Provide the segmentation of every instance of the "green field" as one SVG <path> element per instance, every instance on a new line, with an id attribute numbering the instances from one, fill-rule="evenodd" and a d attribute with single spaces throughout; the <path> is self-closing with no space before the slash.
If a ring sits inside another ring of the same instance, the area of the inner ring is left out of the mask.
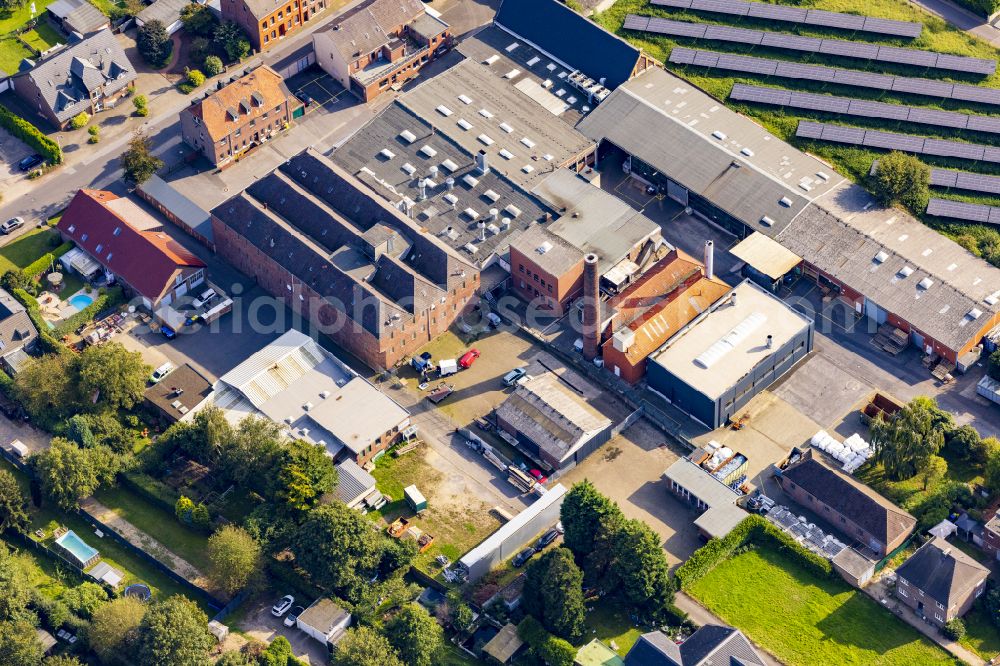
<path id="1" fill-rule="evenodd" d="M 688 592 L 725 621 L 741 629 L 753 640 L 789 666 L 812 666 L 818 664 L 866 664 L 882 666 L 908 666 L 918 664 L 954 664 L 954 659 L 871 599 L 839 580 L 819 579 L 802 567 L 796 560 L 767 548 L 759 547 L 722 563 L 690 587 Z"/>
<path id="2" fill-rule="evenodd" d="M 937 100 L 900 93 L 888 93 L 833 84 L 728 72 L 666 63 L 670 52 L 675 45 L 799 62 L 1000 87 L 1000 73 L 986 78 L 960 75 L 950 76 L 939 70 L 815 54 L 791 52 L 765 47 L 672 37 L 622 30 L 623 19 L 630 13 L 791 33 L 807 36 L 852 40 L 852 34 L 841 31 L 764 22 L 758 20 L 652 7 L 647 0 L 620 0 L 610 9 L 594 18 L 597 22 L 641 47 L 672 70 L 719 99 L 726 101 L 734 83 L 754 84 L 979 114 L 995 114 L 996 108 L 954 100 Z M 948 139 L 959 139 L 976 143 L 1000 145 L 1000 137 L 983 133 L 939 128 L 887 120 L 856 118 L 794 109 L 784 110 L 772 106 L 727 102 L 729 106 L 755 119 L 776 135 L 834 165 L 839 171 L 858 181 L 863 180 L 881 151 L 799 139 L 794 136 L 800 118 Z M 884 0 L 876 4 L 858 0 L 806 0 L 795 5 L 888 18 L 924 22 L 923 35 L 914 40 L 880 38 L 876 35 L 857 36 L 856 40 L 984 58 L 997 58 L 999 52 L 988 44 L 952 27 L 904 0 Z M 924 220 L 930 225 L 991 262 L 1000 265 L 1000 233 L 991 227 Z M 921 155 L 922 160 L 933 166 L 1000 174 L 1000 165 Z M 934 188 L 933 196 L 1000 206 L 1000 198 Z"/>

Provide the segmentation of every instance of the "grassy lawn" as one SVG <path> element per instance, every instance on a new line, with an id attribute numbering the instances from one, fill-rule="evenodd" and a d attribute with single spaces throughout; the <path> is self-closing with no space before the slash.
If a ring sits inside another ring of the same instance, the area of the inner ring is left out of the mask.
<path id="1" fill-rule="evenodd" d="M 689 592 L 728 623 L 740 628 L 750 637 L 789 666 L 824 664 L 877 664 L 881 666 L 905 666 L 916 664 L 954 663 L 953 658 L 875 602 L 839 580 L 821 580 L 802 568 L 795 560 L 769 549 L 759 548 L 739 555 L 721 564 L 690 587 Z"/>
<path id="2" fill-rule="evenodd" d="M 32 53 L 16 40 L 11 33 L 31 20 L 31 2 L 26 2 L 19 7 L 12 10 L 0 11 L 0 68 L 9 74 L 16 73 L 20 61 L 25 57 L 33 57 Z M 34 4 L 37 16 L 41 15 L 53 0 L 37 0 Z"/>
<path id="3" fill-rule="evenodd" d="M 0 274 L 10 270 L 24 268 L 55 247 L 51 244 L 51 239 L 58 236 L 58 232 L 50 229 L 36 229 L 20 237 L 15 241 L 0 248 Z"/>
<path id="4" fill-rule="evenodd" d="M 588 629 L 579 643 L 582 645 L 595 638 L 609 645 L 613 640 L 617 646 L 617 652 L 620 656 L 624 657 L 645 630 L 639 629 L 634 625 L 629 617 L 628 608 L 601 598 L 593 608 L 588 608 L 586 621 Z"/>
<path id="5" fill-rule="evenodd" d="M 121 487 L 102 490 L 95 494 L 95 498 L 118 515 L 152 537 L 203 572 L 207 572 L 209 565 L 207 554 L 207 537 L 180 524 L 173 515 L 128 489 Z"/>
<path id="6" fill-rule="evenodd" d="M 986 661 L 990 660 L 1000 654 L 1000 632 L 990 620 L 987 612 L 982 604 L 977 604 L 963 619 L 966 625 L 967 633 L 959 642 L 964 646 L 977 654 Z"/>
<path id="7" fill-rule="evenodd" d="M 34 29 L 22 35 L 22 39 L 39 51 L 43 52 L 59 43 L 65 43 L 66 39 L 59 34 L 51 25 L 46 22 L 39 22 Z"/>
<path id="8" fill-rule="evenodd" d="M 17 72 L 20 64 L 23 59 L 33 57 L 32 52 L 16 39 L 12 38 L 0 39 L 0 70 L 8 74 L 13 74 Z"/>
<path id="9" fill-rule="evenodd" d="M 945 475 L 940 481 L 931 484 L 924 490 L 922 479 L 916 477 L 902 481 L 892 481 L 886 478 L 882 466 L 875 464 L 865 465 L 857 471 L 856 477 L 861 481 L 889 499 L 902 508 L 911 511 L 915 510 L 926 498 L 934 493 L 942 483 L 955 482 L 973 485 L 983 483 L 982 469 L 968 461 L 954 457 L 946 447 L 940 454 L 949 466 Z"/>
<path id="10" fill-rule="evenodd" d="M 490 508 L 470 498 L 450 496 L 441 490 L 444 475 L 425 460 L 426 444 L 397 459 L 390 454 L 382 456 L 377 462 L 373 473 L 379 490 L 394 500 L 378 511 L 367 514 L 375 520 L 383 519 L 386 525 L 401 517 L 410 518 L 416 526 L 435 537 L 435 541 L 429 549 L 417 557 L 415 564 L 435 575 L 441 568 L 434 560 L 435 555 L 442 554 L 454 561 L 499 527 L 499 522 L 488 513 Z M 428 501 L 428 508 L 423 516 L 416 517 L 403 498 L 403 487 L 416 484 Z"/>
<path id="11" fill-rule="evenodd" d="M 441 649 L 438 650 L 434 662 L 436 666 L 474 666 L 481 663 L 453 644 L 449 642 L 445 642 Z"/>
<path id="12" fill-rule="evenodd" d="M 157 599 L 162 599 L 177 594 L 182 594 L 190 598 L 187 589 L 165 575 L 158 569 L 110 537 L 99 538 L 95 535 L 93 526 L 78 514 L 64 512 L 53 506 L 46 505 L 41 508 L 31 507 L 31 533 L 41 528 L 49 539 L 53 530 L 60 525 L 67 527 L 75 532 L 90 545 L 100 550 L 101 560 L 122 571 L 125 575 L 124 586 L 141 581 L 148 585 Z M 11 470 L 26 493 L 29 481 L 24 473 L 3 460 L 0 464 Z M 199 598 L 193 599 L 210 615 L 215 613 Z M 38 555 L 39 560 L 46 559 L 42 555 Z M 57 567 L 53 559 L 53 570 Z"/>
<path id="13" fill-rule="evenodd" d="M 678 45 L 715 51 L 750 53 L 755 56 L 917 77 L 941 78 L 991 87 L 1000 87 L 1000 72 L 984 79 L 909 66 L 816 54 L 786 52 L 766 47 L 672 37 L 621 29 L 625 16 L 630 13 L 660 16 L 674 19 L 786 32 L 807 36 L 851 40 L 852 34 L 830 29 L 769 23 L 753 19 L 653 7 L 645 0 L 619 0 L 612 8 L 595 17 L 596 22 L 624 37 L 666 64 L 673 47 Z M 883 152 L 864 148 L 797 139 L 794 135 L 799 119 L 804 118 L 951 139 L 997 145 L 997 136 L 957 130 L 949 130 L 879 119 L 846 118 L 832 114 L 743 103 L 728 103 L 731 107 L 753 118 L 782 139 L 833 164 L 839 171 L 859 182 L 865 178 L 872 162 Z M 877 4 L 861 0 L 804 0 L 796 5 L 872 16 L 923 22 L 926 28 L 916 40 L 881 38 L 874 35 L 857 37 L 862 41 L 985 58 L 997 58 L 997 50 L 985 42 L 951 27 L 942 20 L 926 13 L 905 0 L 883 0 Z M 810 91 L 988 115 L 996 110 L 989 107 L 952 100 L 937 100 L 897 93 L 888 93 L 819 82 L 793 80 L 688 66 L 677 66 L 667 63 L 668 67 L 719 99 L 726 100 L 735 82 Z M 928 218 L 928 224 L 991 262 L 1000 265 L 1000 231 L 983 225 L 955 224 Z M 933 166 L 999 173 L 999 166 L 953 159 L 921 156 L 922 160 Z M 934 189 L 935 196 L 995 205 L 1000 204 L 1000 197 Z"/>
<path id="14" fill-rule="evenodd" d="M 101 12 L 110 17 L 111 8 L 123 6 L 122 2 L 115 0 L 90 0 L 91 4 L 98 8 Z"/>

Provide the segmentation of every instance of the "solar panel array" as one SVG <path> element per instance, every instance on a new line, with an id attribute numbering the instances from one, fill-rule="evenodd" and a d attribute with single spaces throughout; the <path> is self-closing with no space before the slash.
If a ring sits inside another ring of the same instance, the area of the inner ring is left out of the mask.
<path id="1" fill-rule="evenodd" d="M 1000 135 L 1000 118 L 996 117 L 971 115 L 955 112 L 893 104 L 859 99 L 795 91 L 736 83 L 729 96 L 733 100 L 841 114 L 852 116 L 895 120 L 947 128 L 971 130 Z"/>
<path id="2" fill-rule="evenodd" d="M 930 182 L 932 186 L 1000 195 L 1000 176 L 995 176 L 978 173 L 932 168 L 930 175 Z"/>
<path id="3" fill-rule="evenodd" d="M 747 2 L 740 0 L 651 0 L 651 4 L 658 6 L 756 18 L 777 21 L 863 32 L 899 37 L 914 38 L 921 35 L 923 23 L 878 18 L 819 10 L 785 6 L 759 2 Z"/>
<path id="4" fill-rule="evenodd" d="M 885 46 L 840 40 L 815 38 L 742 28 L 719 26 L 634 15 L 626 17 L 624 28 L 674 36 L 764 46 L 809 53 L 824 54 L 882 62 L 911 65 L 919 67 L 985 75 L 992 75 L 996 69 L 996 60 L 941 54 L 930 51 Z"/>
<path id="5" fill-rule="evenodd" d="M 975 204 L 957 201 L 940 199 L 930 199 L 927 209 L 927 214 L 942 217 L 946 217 L 971 222 L 990 224 L 1000 224 L 1000 208 L 979 204 Z"/>
<path id="6" fill-rule="evenodd" d="M 742 72 L 770 75 L 784 78 L 837 83 L 878 90 L 907 93 L 937 98 L 946 98 L 1000 106 L 1000 89 L 979 87 L 965 84 L 957 84 L 927 79 L 887 75 L 844 69 L 708 51 L 676 47 L 671 52 L 669 63 L 684 64 Z"/>
<path id="7" fill-rule="evenodd" d="M 907 152 L 917 154 L 956 158 L 1000 164 L 1000 147 L 928 138 L 918 136 L 821 123 L 803 120 L 799 122 L 796 133 L 798 137 Z"/>

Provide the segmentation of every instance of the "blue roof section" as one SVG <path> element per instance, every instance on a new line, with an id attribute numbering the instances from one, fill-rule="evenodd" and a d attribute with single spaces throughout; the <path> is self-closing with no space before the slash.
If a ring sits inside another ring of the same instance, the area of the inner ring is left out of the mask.
<path id="1" fill-rule="evenodd" d="M 567 65 L 579 70 L 594 80 L 605 79 L 604 86 L 610 89 L 614 89 L 629 79 L 640 56 L 640 51 L 625 41 L 569 8 L 557 0 L 503 0 L 494 22 L 509 31 L 518 35 Z"/>

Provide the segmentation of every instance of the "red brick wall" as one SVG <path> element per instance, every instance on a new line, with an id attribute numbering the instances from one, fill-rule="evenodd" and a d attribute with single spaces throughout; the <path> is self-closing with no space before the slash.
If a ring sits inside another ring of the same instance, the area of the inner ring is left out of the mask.
<path id="1" fill-rule="evenodd" d="M 555 276 L 539 267 L 532 258 L 512 247 L 510 251 L 511 265 L 511 280 L 514 290 L 524 301 L 531 302 L 537 298 L 544 297 L 549 300 L 551 308 L 566 312 L 571 301 L 582 292 L 583 280 L 583 262 L 582 255 L 578 264 L 561 276 Z M 536 274 L 539 279 L 535 281 Z"/>
<path id="2" fill-rule="evenodd" d="M 309 286 L 299 280 L 265 253 L 214 217 L 212 222 L 217 254 L 240 271 L 256 280 L 264 290 L 283 301 L 294 311 L 303 315 L 337 344 L 352 353 L 373 368 L 384 369 L 396 365 L 428 342 L 443 334 L 456 319 L 473 308 L 478 301 L 479 273 L 474 273 L 446 295 L 444 304 L 439 302 L 434 310 L 419 313 L 411 320 L 402 322 L 402 327 L 383 333 L 382 338 L 377 338 L 327 302 Z"/>
<path id="3" fill-rule="evenodd" d="M 613 345 L 613 340 L 608 339 L 602 346 L 602 354 L 604 362 L 604 367 L 610 372 L 619 376 L 624 380 L 631 384 L 636 384 L 641 381 L 644 375 L 646 366 L 646 359 L 643 359 L 634 365 L 629 361 L 626 354 L 615 349 Z M 616 367 L 618 371 L 616 374 Z"/>
<path id="4" fill-rule="evenodd" d="M 244 29 L 254 50 L 263 51 L 279 43 L 280 27 L 285 26 L 283 36 L 286 37 L 298 31 L 311 19 L 326 8 L 327 4 L 326 0 L 286 0 L 284 4 L 275 6 L 274 10 L 265 16 L 255 17 L 243 0 L 223 0 L 221 9 L 224 20 L 234 21 Z M 272 31 L 276 37 L 271 37 Z M 274 19 L 273 25 L 270 19 Z"/>

